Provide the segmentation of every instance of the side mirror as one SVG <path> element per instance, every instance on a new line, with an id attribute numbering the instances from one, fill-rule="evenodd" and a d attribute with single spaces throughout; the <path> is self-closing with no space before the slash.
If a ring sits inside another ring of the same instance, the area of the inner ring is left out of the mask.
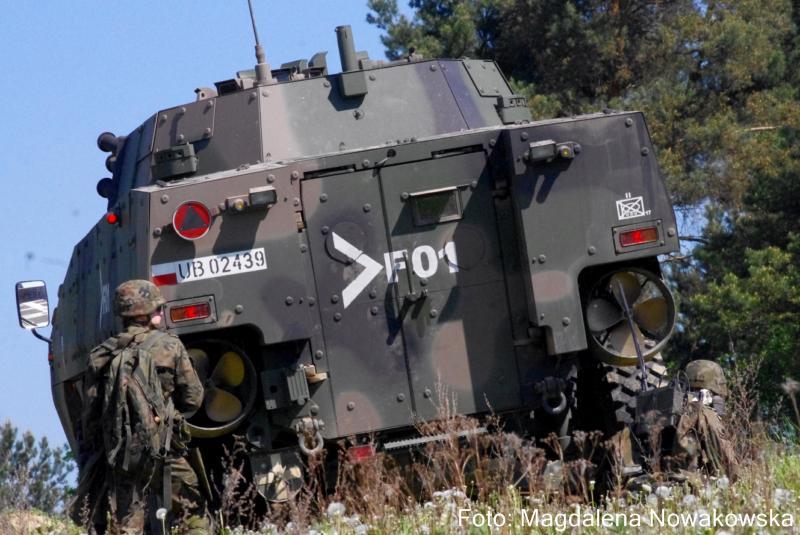
<path id="1" fill-rule="evenodd" d="M 46 327 L 50 324 L 49 315 L 49 305 L 46 286 L 45 282 L 40 280 L 34 281 L 25 281 L 16 283 L 16 295 L 19 323 L 22 328 L 29 330 Z"/>

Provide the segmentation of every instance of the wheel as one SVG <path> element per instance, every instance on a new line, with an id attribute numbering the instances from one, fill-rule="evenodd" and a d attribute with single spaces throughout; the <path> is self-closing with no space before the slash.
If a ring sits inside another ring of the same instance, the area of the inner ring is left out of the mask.
<path id="1" fill-rule="evenodd" d="M 608 437 L 634 422 L 636 407 L 636 396 L 641 390 L 641 380 L 638 366 L 617 366 L 600 362 L 586 354 L 579 375 L 578 406 L 582 408 L 580 423 L 580 427 L 587 431 L 598 430 Z M 668 385 L 667 371 L 661 356 L 657 353 L 650 362 L 645 363 L 646 379 L 649 389 Z"/>

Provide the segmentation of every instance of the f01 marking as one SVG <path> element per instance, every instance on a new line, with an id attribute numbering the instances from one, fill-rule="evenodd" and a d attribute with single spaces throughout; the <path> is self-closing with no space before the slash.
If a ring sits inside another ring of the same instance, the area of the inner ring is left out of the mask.
<path id="1" fill-rule="evenodd" d="M 384 265 L 373 259 L 351 244 L 334 232 L 332 236 L 334 249 L 365 268 L 342 291 L 343 308 L 347 308 L 375 277 L 385 268 L 388 283 L 396 283 L 398 279 L 398 271 L 408 269 L 406 258 L 410 258 L 411 268 L 416 275 L 422 278 L 428 278 L 434 275 L 439 269 L 439 261 L 445 259 L 450 274 L 458 272 L 456 247 L 454 242 L 447 242 L 441 250 L 437 251 L 429 245 L 422 245 L 415 248 L 408 257 L 408 250 L 392 251 L 384 254 Z"/>
<path id="2" fill-rule="evenodd" d="M 413 273 L 422 278 L 430 278 L 438 271 L 439 261 L 444 259 L 450 273 L 455 273 L 459 271 L 457 263 L 457 256 L 455 243 L 451 241 L 446 243 L 444 247 L 438 251 L 428 245 L 422 245 L 415 248 L 410 255 Z M 396 283 L 398 279 L 398 271 L 408 268 L 405 260 L 408 250 L 402 250 L 389 252 L 384 254 L 384 262 L 388 283 Z"/>

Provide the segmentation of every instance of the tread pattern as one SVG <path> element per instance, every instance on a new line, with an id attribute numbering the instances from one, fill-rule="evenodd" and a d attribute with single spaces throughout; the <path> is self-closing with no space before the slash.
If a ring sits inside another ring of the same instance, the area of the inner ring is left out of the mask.
<path id="1" fill-rule="evenodd" d="M 601 369 L 602 376 L 601 380 L 610 396 L 615 420 L 619 426 L 633 424 L 636 408 L 636 396 L 641 390 L 641 382 L 638 366 L 626 366 L 626 367 L 602 364 Z M 646 379 L 649 387 L 654 388 L 665 386 L 668 384 L 667 370 L 660 355 L 657 355 L 654 359 L 645 364 L 647 375 Z"/>
<path id="2" fill-rule="evenodd" d="M 578 381 L 579 428 L 588 431 L 601 430 L 605 436 L 609 437 L 635 421 L 636 397 L 641 389 L 638 366 L 618 366 L 602 363 L 587 354 L 580 367 Z M 662 387 L 668 384 L 667 370 L 659 353 L 649 362 L 644 365 L 647 371 L 646 381 L 650 387 Z"/>

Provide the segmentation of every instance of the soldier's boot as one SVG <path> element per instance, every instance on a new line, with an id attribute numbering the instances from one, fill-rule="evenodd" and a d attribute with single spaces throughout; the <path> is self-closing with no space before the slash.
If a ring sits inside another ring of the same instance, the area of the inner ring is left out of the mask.
<path id="1" fill-rule="evenodd" d="M 192 534 L 203 534 L 210 533 L 210 525 L 206 513 L 205 500 L 200 490 L 198 477 L 194 470 L 185 458 L 181 457 L 172 461 L 171 467 L 172 481 L 172 501 L 175 518 L 179 521 L 184 532 Z"/>
<path id="2" fill-rule="evenodd" d="M 184 533 L 190 535 L 204 535 L 211 533 L 210 524 L 207 518 L 193 515 L 184 520 L 181 533 Z"/>

